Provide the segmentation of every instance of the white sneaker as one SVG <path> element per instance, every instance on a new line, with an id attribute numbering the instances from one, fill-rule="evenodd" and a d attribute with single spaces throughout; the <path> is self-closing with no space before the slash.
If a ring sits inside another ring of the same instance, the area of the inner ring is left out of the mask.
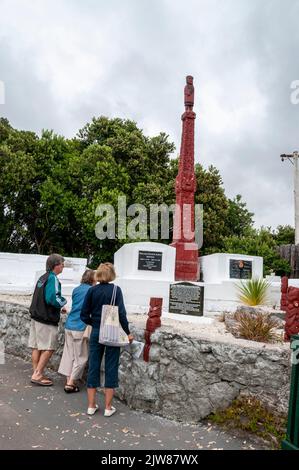
<path id="1" fill-rule="evenodd" d="M 116 407 L 115 409 L 112 405 L 111 408 L 112 409 L 105 409 L 104 414 L 105 417 L 109 417 L 113 415 L 116 411 Z"/>
<path id="2" fill-rule="evenodd" d="M 87 410 L 87 414 L 90 415 L 94 415 L 98 409 L 99 408 L 98 405 L 95 405 L 95 408 L 88 408 Z"/>

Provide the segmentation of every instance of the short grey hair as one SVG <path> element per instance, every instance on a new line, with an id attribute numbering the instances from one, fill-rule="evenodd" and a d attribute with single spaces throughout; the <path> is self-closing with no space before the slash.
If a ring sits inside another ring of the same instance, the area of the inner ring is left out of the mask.
<path id="1" fill-rule="evenodd" d="M 55 267 L 56 266 L 61 264 L 64 263 L 64 259 L 61 255 L 57 254 L 53 253 L 55 254 L 51 254 L 47 259 L 46 264 L 46 271 L 52 271 Z"/>

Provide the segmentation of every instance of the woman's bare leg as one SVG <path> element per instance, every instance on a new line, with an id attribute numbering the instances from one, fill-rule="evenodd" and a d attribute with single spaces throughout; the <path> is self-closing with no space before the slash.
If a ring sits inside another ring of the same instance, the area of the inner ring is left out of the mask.
<path id="1" fill-rule="evenodd" d="M 105 388 L 105 408 L 107 409 L 111 409 L 111 406 L 114 393 L 114 389 L 110 388 Z"/>
<path id="2" fill-rule="evenodd" d="M 87 388 L 88 402 L 88 407 L 91 408 L 95 408 L 96 402 L 95 403 L 96 397 L 96 388 Z"/>

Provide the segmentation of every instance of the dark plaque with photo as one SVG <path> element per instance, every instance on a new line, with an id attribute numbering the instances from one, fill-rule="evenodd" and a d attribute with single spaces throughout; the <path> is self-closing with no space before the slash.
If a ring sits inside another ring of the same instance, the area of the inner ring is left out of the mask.
<path id="1" fill-rule="evenodd" d="M 138 270 L 155 271 L 161 271 L 162 269 L 162 252 L 144 251 L 139 251 L 138 262 Z"/>
<path id="2" fill-rule="evenodd" d="M 230 278 L 235 279 L 251 279 L 252 277 L 252 261 L 230 259 Z"/>
<path id="3" fill-rule="evenodd" d="M 203 314 L 204 291 L 204 287 L 194 284 L 187 282 L 181 282 L 181 283 L 170 284 L 169 305 L 169 313 L 175 313 L 189 315 L 202 316 Z"/>

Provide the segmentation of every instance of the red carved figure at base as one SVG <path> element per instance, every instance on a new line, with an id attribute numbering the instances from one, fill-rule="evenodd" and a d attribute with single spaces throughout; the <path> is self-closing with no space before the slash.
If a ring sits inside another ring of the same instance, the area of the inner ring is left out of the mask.
<path id="1" fill-rule="evenodd" d="M 294 287 L 290 286 L 287 292 L 287 304 L 286 313 L 285 334 L 285 338 L 284 336 L 285 341 L 289 341 L 292 335 L 299 333 L 299 288 Z"/>
<path id="2" fill-rule="evenodd" d="M 145 338 L 145 345 L 144 349 L 143 356 L 145 362 L 149 362 L 149 355 L 151 343 L 150 336 L 155 330 L 161 326 L 161 319 L 163 298 L 150 298 L 150 305 L 144 338 Z"/>
<path id="3" fill-rule="evenodd" d="M 287 276 L 283 276 L 281 279 L 281 301 L 280 306 L 281 310 L 286 311 L 287 307 L 287 298 L 288 282 L 288 278 Z"/>

